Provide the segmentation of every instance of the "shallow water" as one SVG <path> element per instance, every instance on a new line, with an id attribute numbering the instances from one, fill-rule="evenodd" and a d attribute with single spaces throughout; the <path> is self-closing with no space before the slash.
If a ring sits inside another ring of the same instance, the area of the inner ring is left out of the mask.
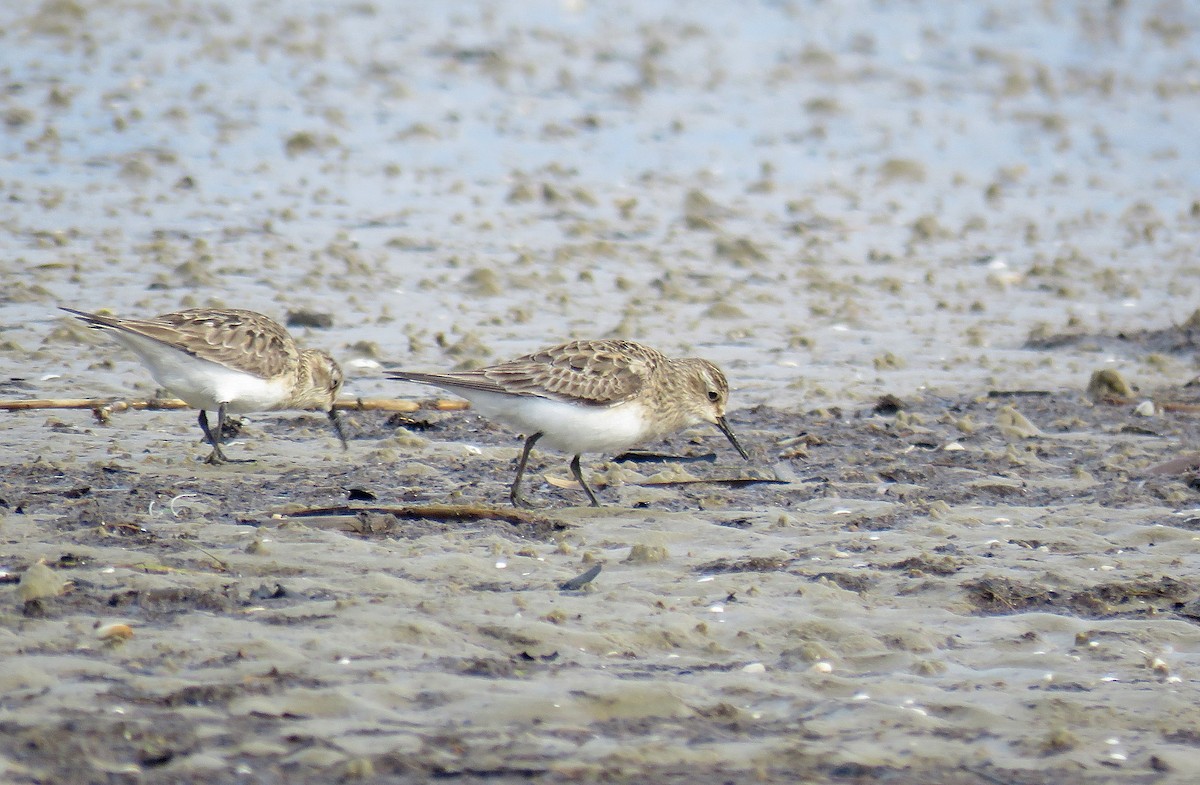
<path id="1" fill-rule="evenodd" d="M 59 738 L 68 724 L 105 730 L 67 762 L 15 742 L 0 750 L 9 780 L 85 781 L 96 765 L 114 776 L 179 781 L 240 771 L 250 781 L 323 781 L 343 773 L 564 779 L 579 775 L 634 780 L 755 775 L 841 781 L 887 776 L 978 782 L 978 770 L 1032 783 L 1046 768 L 1081 781 L 1150 781 L 1194 766 L 1197 633 L 1192 619 L 1195 492 L 1184 478 L 1144 473 L 1195 443 L 1187 410 L 1139 419 L 1127 407 L 1093 407 L 1081 394 L 1093 370 L 1117 368 L 1148 398 L 1195 375 L 1190 333 L 1170 349 L 1116 337 L 1183 323 L 1196 308 L 1199 182 L 1197 11 L 1186 3 L 591 3 L 572 1 L 515 4 L 193 3 L 184 7 L 66 2 L 0 6 L 0 176 L 7 252 L 0 256 L 0 383 L 5 398 L 152 395 L 153 383 L 132 357 L 69 326 L 55 304 L 141 315 L 202 304 L 333 314 L 333 328 L 296 333 L 348 363 L 348 396 L 427 395 L 381 379 L 376 362 L 432 369 L 494 361 L 574 336 L 619 336 L 720 362 L 733 385 L 733 419 L 762 471 L 776 470 L 790 485 L 638 486 L 670 465 L 604 467 L 610 510 L 578 511 L 572 492 L 542 483 L 537 494 L 563 532 L 495 524 L 385 523 L 367 536 L 270 517 L 293 506 L 343 505 L 351 488 L 368 488 L 382 503 L 501 503 L 518 440 L 467 415 L 442 413 L 402 431 L 384 415 L 355 414 L 352 451 L 342 456 L 319 416 L 255 415 L 238 450 L 259 459 L 242 471 L 200 467 L 194 417 L 184 412 L 123 413 L 101 427 L 85 412 L 3 413 L 5 564 L 14 576 L 42 557 L 76 583 L 73 592 L 4 617 L 8 739 Z M 745 470 L 714 431 L 673 439 L 669 449 L 718 455 L 685 470 L 718 479 Z M 125 644 L 102 645 L 91 625 L 127 618 L 135 631 Z M 1043 432 L 1024 439 L 997 419 L 1010 401 Z M 599 560 L 605 568 L 589 590 L 563 595 L 555 587 Z M 918 420 L 870 411 L 881 393 L 897 394 Z M 1051 390 L 1054 409 L 1041 398 L 984 399 L 989 390 Z M 663 561 L 625 562 L 635 544 L 665 547 Z M 257 602 L 250 593 L 279 582 L 288 596 Z M 565 476 L 560 456 L 547 454 L 539 471 Z M 1062 332 L 1072 341 L 1026 343 Z"/>

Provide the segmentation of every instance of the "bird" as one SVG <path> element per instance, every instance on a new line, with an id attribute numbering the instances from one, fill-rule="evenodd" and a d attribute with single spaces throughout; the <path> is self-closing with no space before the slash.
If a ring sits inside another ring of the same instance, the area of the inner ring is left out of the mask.
<path id="1" fill-rule="evenodd" d="M 461 372 L 429 373 L 395 370 L 388 373 L 390 379 L 438 386 L 467 399 L 481 415 L 515 429 L 526 436 L 509 496 L 514 507 L 530 506 L 520 487 L 531 449 L 540 442 L 571 455 L 570 469 L 594 508 L 602 506 L 581 472 L 580 459 L 583 453 L 622 452 L 639 443 L 663 437 L 688 426 L 706 422 L 716 425 L 743 458 L 750 459 L 724 418 L 730 389 L 725 376 L 715 364 L 700 358 L 671 359 L 655 349 L 627 340 L 577 340 L 556 345 L 495 365 Z"/>
<path id="2" fill-rule="evenodd" d="M 120 318 L 58 306 L 91 327 L 101 331 L 135 353 L 160 385 L 199 411 L 198 423 L 212 449 L 205 462 L 216 465 L 233 462 L 219 446 L 228 414 L 284 410 L 323 410 L 327 415 L 345 450 L 349 446 L 340 420 L 333 404 L 345 380 L 340 366 L 328 353 L 314 349 L 300 349 L 285 328 L 264 314 L 242 309 L 199 308 L 167 313 L 148 319 Z M 217 411 L 217 429 L 210 429 L 207 411 Z"/>

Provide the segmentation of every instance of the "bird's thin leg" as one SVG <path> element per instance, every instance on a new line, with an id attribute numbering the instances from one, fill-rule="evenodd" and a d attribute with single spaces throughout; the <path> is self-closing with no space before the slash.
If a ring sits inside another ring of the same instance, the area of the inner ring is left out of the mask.
<path id="1" fill-rule="evenodd" d="M 529 456 L 534 444 L 543 436 L 540 431 L 527 437 L 517 467 L 516 475 L 510 490 L 510 500 L 514 507 L 529 507 L 528 502 L 520 492 L 520 486 Z"/>
<path id="2" fill-rule="evenodd" d="M 602 506 L 586 481 L 581 470 L 580 461 L 581 455 L 575 455 L 570 463 L 570 467 L 575 478 L 580 484 L 590 500 L 591 506 L 598 507 Z"/>
<path id="3" fill-rule="evenodd" d="M 219 465 L 228 462 L 228 460 L 220 448 L 219 443 L 221 429 L 220 424 L 215 435 L 210 428 L 206 412 L 202 408 L 199 413 L 198 422 L 202 430 L 207 441 L 209 442 L 213 449 L 205 462 L 214 465 Z M 222 405 L 220 412 L 219 421 L 223 422 L 224 408 Z"/>
<path id="4" fill-rule="evenodd" d="M 220 448 L 219 443 L 224 433 L 227 417 L 226 403 L 221 403 L 218 410 L 218 421 L 215 433 L 209 429 L 205 412 L 201 410 L 199 421 L 206 436 L 213 448 L 213 452 L 208 457 L 205 462 L 210 464 L 217 465 L 228 463 L 252 463 L 255 459 L 228 459 Z"/>

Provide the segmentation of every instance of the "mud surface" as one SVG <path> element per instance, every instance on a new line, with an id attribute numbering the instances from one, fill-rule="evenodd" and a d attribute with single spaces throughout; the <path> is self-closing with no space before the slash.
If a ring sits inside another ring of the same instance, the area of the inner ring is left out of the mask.
<path id="1" fill-rule="evenodd" d="M 99 423 L 86 409 L 0 413 L 0 781 L 18 783 L 551 782 L 1190 783 L 1200 766 L 1200 389 L 1195 388 L 1200 224 L 1198 11 L 1184 2 L 641 3 L 81 2 L 0 4 L 0 228 L 0 398 L 130 398 L 157 393 L 137 361 L 54 310 L 57 304 L 137 315 L 205 304 L 252 308 L 286 321 L 302 343 L 330 350 L 347 368 L 346 397 L 419 397 L 429 390 L 385 381 L 380 367 L 468 368 L 572 337 L 626 337 L 721 363 L 733 384 L 730 422 L 754 458 L 743 463 L 716 430 L 695 429 L 629 456 L 586 456 L 585 466 L 605 509 L 582 508 L 563 455 L 535 452 L 527 480 L 538 508 L 520 516 L 505 506 L 520 438 L 467 412 L 347 413 L 350 448 L 343 453 L 321 414 L 252 414 L 226 451 L 241 464 L 207 467 L 193 412 L 127 411 Z"/>
<path id="2" fill-rule="evenodd" d="M 468 413 L 360 414 L 348 461 L 328 438 L 291 439 L 287 420 L 265 422 L 261 438 L 237 446 L 260 457 L 234 468 L 197 465 L 206 448 L 183 436 L 153 455 L 68 464 L 46 460 L 10 467 L 0 487 L 13 580 L 41 559 L 66 586 L 62 596 L 10 597 L 4 755 L 16 780 L 59 781 L 197 781 L 233 769 L 252 781 L 320 781 L 347 776 L 503 781 L 592 779 L 720 782 L 742 776 L 826 782 L 1110 781 L 1104 769 L 1115 752 L 1147 782 L 1194 765 L 1196 709 L 1189 674 L 1200 639 L 1200 582 L 1194 578 L 1200 511 L 1186 512 L 1198 481 L 1191 465 L 1155 473 L 1200 436 L 1200 415 L 1138 417 L 1128 405 L 1093 404 L 1080 395 L 1008 394 L 952 400 L 928 396 L 842 411 L 790 412 L 763 406 L 736 412 L 733 425 L 754 448 L 749 469 L 724 449 L 719 434 L 693 433 L 656 447 L 679 460 L 633 458 L 591 465 L 610 509 L 571 508 L 581 494 L 543 480 L 567 475 L 565 464 L 546 454 L 530 478 L 541 507 L 520 520 L 480 520 L 482 509 L 505 498 L 519 442 Z M 353 460 L 411 436 L 416 421 L 427 444 L 412 447 L 404 466 Z M 468 520 L 396 517 L 386 510 L 448 502 Z M 597 564 L 602 571 L 578 590 L 560 585 Z M 1195 404 L 1191 390 L 1166 390 L 1159 400 Z M 103 637 L 114 622 L 131 626 L 129 639 Z M 295 467 L 274 454 L 286 448 L 308 457 Z M 724 482 L 765 476 L 788 478 L 787 483 Z M 364 512 L 308 516 L 334 506 Z"/>

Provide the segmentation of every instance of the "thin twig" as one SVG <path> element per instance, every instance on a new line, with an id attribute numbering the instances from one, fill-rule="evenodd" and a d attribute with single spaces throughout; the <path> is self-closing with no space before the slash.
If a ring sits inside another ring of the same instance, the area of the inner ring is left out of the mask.
<path id="1" fill-rule="evenodd" d="M 647 480 L 630 484 L 645 487 L 668 487 L 690 485 L 725 485 L 731 487 L 743 487 L 762 484 L 790 484 L 789 480 L 774 478 L 742 478 L 704 478 L 669 480 Z"/>
<path id="2" fill-rule="evenodd" d="M 102 410 L 111 413 L 133 410 L 167 410 L 192 408 L 183 400 L 171 398 L 159 398 L 127 401 L 98 398 L 68 398 L 56 399 L 0 400 L 0 410 L 14 411 L 52 409 L 81 409 Z M 444 411 L 455 411 L 469 409 L 469 404 L 465 401 L 435 399 L 437 400 L 416 401 L 396 399 L 358 399 L 341 399 L 334 403 L 334 409 L 342 411 L 375 411 L 412 412 L 423 408 Z"/>
<path id="3" fill-rule="evenodd" d="M 294 510 L 281 514 L 282 518 L 288 519 L 318 517 L 356 516 L 360 514 L 375 514 L 392 515 L 398 518 L 456 521 L 499 520 L 518 525 L 554 523 L 541 515 L 518 509 L 510 509 L 479 505 L 459 505 L 429 504 L 425 505 L 381 506 L 360 507 L 344 505 Z"/>
<path id="4" fill-rule="evenodd" d="M 129 401 L 95 398 L 82 398 L 78 399 L 35 399 L 0 401 L 0 410 L 75 409 L 95 409 L 106 408 L 110 411 L 172 409 L 181 409 L 190 408 L 184 401 L 177 399 L 153 399 Z"/>
<path id="5" fill-rule="evenodd" d="M 198 551 L 211 559 L 219 570 L 226 573 L 230 572 L 230 568 L 227 562 L 199 545 L 189 540 L 177 539 L 175 541 L 186 545 Z"/>

